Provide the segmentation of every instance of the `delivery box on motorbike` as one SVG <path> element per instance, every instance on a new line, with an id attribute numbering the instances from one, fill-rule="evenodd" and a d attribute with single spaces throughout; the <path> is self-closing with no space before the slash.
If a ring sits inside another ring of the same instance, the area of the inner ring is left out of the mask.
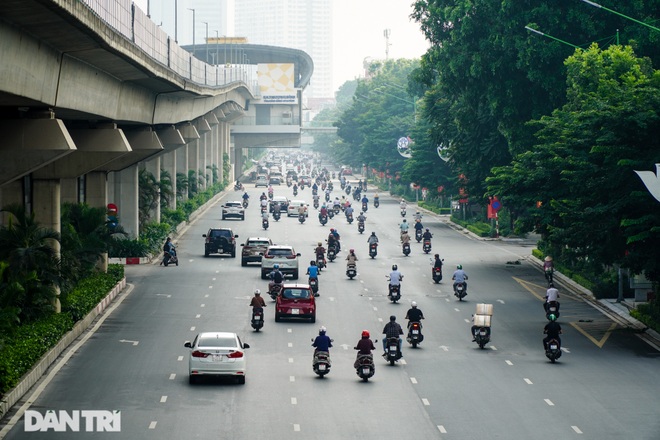
<path id="1" fill-rule="evenodd" d="M 491 325 L 491 320 L 492 316 L 488 315 L 481 315 L 475 314 L 473 318 L 474 326 L 481 327 L 490 327 Z"/>
<path id="2" fill-rule="evenodd" d="M 485 315 L 492 316 L 493 312 L 493 305 L 491 304 L 478 303 L 476 306 L 476 310 L 475 315 Z"/>

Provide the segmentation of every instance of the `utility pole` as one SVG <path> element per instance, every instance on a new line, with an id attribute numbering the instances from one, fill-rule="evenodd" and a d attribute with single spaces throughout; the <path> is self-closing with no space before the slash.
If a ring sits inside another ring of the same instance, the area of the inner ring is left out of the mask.
<path id="1" fill-rule="evenodd" d="M 390 41 L 389 43 L 389 38 L 391 34 L 391 30 L 389 29 L 385 29 L 383 32 L 386 42 L 385 47 L 386 60 L 389 59 L 389 48 L 391 45 Z"/>
<path id="2" fill-rule="evenodd" d="M 195 56 L 196 49 L 195 40 L 195 9 L 193 8 L 188 8 L 188 10 L 191 10 L 193 14 L 193 56 Z"/>
<path id="3" fill-rule="evenodd" d="M 209 43 L 208 28 L 208 22 L 202 22 L 206 27 L 206 38 L 205 42 L 206 50 L 206 57 L 205 62 L 208 63 L 209 63 L 209 54 L 208 47 Z"/>

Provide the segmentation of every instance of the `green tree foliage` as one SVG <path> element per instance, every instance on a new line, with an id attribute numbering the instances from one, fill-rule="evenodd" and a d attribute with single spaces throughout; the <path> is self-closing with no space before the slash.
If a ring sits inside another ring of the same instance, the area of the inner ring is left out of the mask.
<path id="1" fill-rule="evenodd" d="M 490 192 L 502 195 L 504 203 L 516 207 L 527 230 L 537 227 L 542 233 L 547 249 L 568 263 L 597 273 L 603 265 L 616 264 L 628 265 L 635 271 L 643 270 L 656 281 L 660 280 L 659 224 L 660 208 L 633 171 L 649 169 L 650 164 L 660 163 L 660 138 L 657 133 L 660 122 L 660 72 L 653 70 L 649 59 L 636 57 L 631 47 L 612 46 L 604 51 L 593 45 L 587 50 L 578 50 L 566 62 L 568 77 L 567 103 L 560 109 L 530 125 L 539 130 L 537 134 L 538 144 L 528 151 L 516 155 L 511 164 L 494 170 L 494 177 L 488 179 Z M 536 208 L 535 202 L 540 200 L 541 206 Z"/>

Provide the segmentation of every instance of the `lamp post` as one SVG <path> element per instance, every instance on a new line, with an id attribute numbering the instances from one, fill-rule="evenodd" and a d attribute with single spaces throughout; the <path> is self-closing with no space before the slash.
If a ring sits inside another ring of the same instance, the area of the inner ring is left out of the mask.
<path id="1" fill-rule="evenodd" d="M 175 0 L 175 43 L 178 44 L 178 0 Z"/>
<path id="2" fill-rule="evenodd" d="M 544 33 L 535 29 L 528 27 L 530 26 L 525 26 L 525 28 L 529 31 L 540 35 L 554 40 L 577 49 L 580 49 L 580 47 L 559 39 L 550 35 Z"/>
<path id="3" fill-rule="evenodd" d="M 216 65 L 219 64 L 219 55 L 218 51 L 219 47 L 219 34 L 218 30 L 213 31 L 216 33 L 216 45 L 215 43 L 216 51 L 216 55 L 215 57 Z"/>
<path id="4" fill-rule="evenodd" d="M 416 116 L 416 103 L 414 99 L 411 101 L 401 98 L 395 95 L 390 94 L 383 91 L 378 88 L 371 90 L 374 92 L 381 94 L 386 95 L 391 97 L 413 105 L 414 119 L 415 123 L 417 121 Z"/>
<path id="5" fill-rule="evenodd" d="M 660 28 L 658 28 L 643 22 L 627 16 L 623 14 L 613 10 L 591 1 L 587 0 L 580 0 L 590 5 L 604 10 L 632 21 L 652 29 L 656 31 L 660 31 Z"/>
<path id="6" fill-rule="evenodd" d="M 208 38 L 208 22 L 203 22 L 201 23 L 205 24 L 206 30 L 206 38 L 205 42 L 206 50 L 206 57 L 205 62 L 208 63 L 209 63 L 209 59 L 208 44 L 209 43 Z"/>
<path id="7" fill-rule="evenodd" d="M 195 9 L 193 8 L 188 8 L 188 10 L 191 10 L 193 14 L 193 56 L 195 56 L 196 49 L 195 40 Z"/>
<path id="8" fill-rule="evenodd" d="M 224 62 L 225 68 L 227 65 L 227 37 L 225 34 L 223 37 L 224 55 Z"/>

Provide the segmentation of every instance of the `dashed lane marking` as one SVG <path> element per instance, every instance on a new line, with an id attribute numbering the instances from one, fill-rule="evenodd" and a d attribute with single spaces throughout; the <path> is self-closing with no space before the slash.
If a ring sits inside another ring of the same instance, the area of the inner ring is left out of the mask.
<path id="1" fill-rule="evenodd" d="M 178 356 L 177 359 L 177 361 L 183 361 L 184 357 L 185 356 Z"/>
<path id="2" fill-rule="evenodd" d="M 510 360 L 505 360 L 505 363 L 510 366 L 514 365 L 513 364 Z"/>
<path id="3" fill-rule="evenodd" d="M 201 304 L 200 307 L 203 307 L 201 308 L 205 307 L 205 304 Z"/>
<path id="4" fill-rule="evenodd" d="M 578 434 L 583 434 L 583 432 L 576 426 L 571 426 L 572 429 Z"/>
<path id="5" fill-rule="evenodd" d="M 174 380 L 176 378 L 176 374 L 175 373 L 172 373 L 171 375 L 170 373 L 169 380 Z"/>
<path id="6" fill-rule="evenodd" d="M 292 333 L 292 329 L 290 328 L 288 328 L 287 331 L 288 333 Z"/>
<path id="7" fill-rule="evenodd" d="M 441 433 L 446 434 L 447 432 L 443 425 L 437 425 L 437 427 Z"/>
<path id="8" fill-rule="evenodd" d="M 550 406 L 554 406 L 554 403 L 549 399 L 544 399 L 545 402 Z"/>
<path id="9" fill-rule="evenodd" d="M 524 378 L 524 380 L 528 385 L 532 385 L 533 383 L 530 379 L 526 378 Z"/>
<path id="10" fill-rule="evenodd" d="M 422 401 L 425 406 L 430 406 L 430 401 L 429 403 L 428 399 L 424 398 L 422 398 Z"/>
<path id="11" fill-rule="evenodd" d="M 167 400 L 167 396 L 161 396 L 160 401 L 160 403 L 165 403 Z"/>
<path id="12" fill-rule="evenodd" d="M 291 381 L 289 382 L 295 382 L 295 376 L 290 376 L 289 380 Z"/>
<path id="13" fill-rule="evenodd" d="M 193 326 L 190 328 L 190 331 L 195 331 L 195 328 L 197 327 Z"/>
<path id="14" fill-rule="evenodd" d="M 294 346 L 293 345 L 290 341 L 288 344 L 289 349 L 290 348 Z"/>
<path id="15" fill-rule="evenodd" d="M 400 362 L 401 360 L 401 364 L 406 365 L 407 365 L 407 363 L 405 359 L 401 359 Z"/>
<path id="16" fill-rule="evenodd" d="M 418 383 L 416 379 L 417 378 L 411 377 L 410 378 L 411 383 L 416 384 Z"/>
<path id="17" fill-rule="evenodd" d="M 294 359 L 293 358 L 289 358 L 288 361 L 289 363 L 293 363 L 294 361 Z"/>
<path id="18" fill-rule="evenodd" d="M 300 425 L 298 424 L 293 424 L 293 429 L 295 432 L 299 432 L 300 430 Z"/>
<path id="19" fill-rule="evenodd" d="M 291 403 L 292 405 L 296 405 L 297 403 L 297 398 L 295 397 L 291 397 Z"/>
<path id="20" fill-rule="evenodd" d="M 194 317 L 198 319 L 201 317 L 201 314 L 198 314 Z"/>
<path id="21" fill-rule="evenodd" d="M 155 429 L 157 424 L 157 421 L 151 421 L 149 425 L 148 429 Z"/>

